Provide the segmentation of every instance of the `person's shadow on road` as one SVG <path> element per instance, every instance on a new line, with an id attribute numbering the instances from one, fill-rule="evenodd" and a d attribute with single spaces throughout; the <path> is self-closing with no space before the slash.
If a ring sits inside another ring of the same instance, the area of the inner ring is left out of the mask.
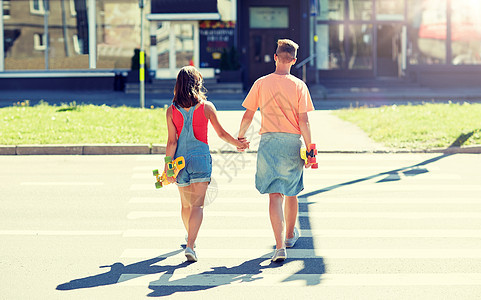
<path id="1" fill-rule="evenodd" d="M 316 285 L 321 283 L 321 273 L 324 273 L 324 265 L 322 257 L 315 257 L 299 259 L 288 259 L 283 263 L 270 262 L 270 253 L 257 258 L 246 261 L 239 265 L 231 267 L 213 267 L 211 271 L 207 271 L 199 274 L 188 275 L 183 278 L 171 280 L 173 273 L 165 273 L 157 280 L 150 283 L 149 288 L 153 291 L 146 296 L 153 297 L 158 297 L 169 296 L 179 292 L 189 292 L 205 290 L 235 283 L 245 283 L 264 279 L 262 275 L 264 270 L 282 267 L 286 263 L 301 260 L 304 264 L 304 269 L 298 272 L 299 276 L 295 276 L 296 274 L 287 275 L 283 282 L 298 280 L 305 280 L 307 285 Z M 307 278 L 301 274 L 316 274 L 314 281 L 311 277 Z M 269 260 L 269 264 L 264 263 Z"/>
<path id="2" fill-rule="evenodd" d="M 110 271 L 100 274 L 78 279 L 74 279 L 69 282 L 58 285 L 56 289 L 59 290 L 71 290 L 103 286 L 115 284 L 120 282 L 150 274 L 155 274 L 164 272 L 171 273 L 180 268 L 186 267 L 190 263 L 186 262 L 178 265 L 167 265 L 165 266 L 153 265 L 171 256 L 181 253 L 184 249 L 179 249 L 157 257 L 139 262 L 127 265 L 118 262 L 108 266 L 101 266 L 101 268 L 110 267 Z M 123 276 L 121 275 L 128 275 L 129 277 Z"/>
<path id="3" fill-rule="evenodd" d="M 175 280 L 171 280 L 173 273 L 165 273 L 157 280 L 150 283 L 149 287 L 153 291 L 147 296 L 152 297 L 157 297 L 168 296 L 178 292 L 188 292 L 204 290 L 230 284 L 236 282 L 249 282 L 259 280 L 263 278 L 261 275 L 263 269 L 279 267 L 283 264 L 272 263 L 263 267 L 261 264 L 269 258 L 262 257 L 253 259 L 245 262 L 237 266 L 231 267 L 213 267 L 212 271 L 208 271 L 198 274 L 187 275 L 185 278 Z"/>

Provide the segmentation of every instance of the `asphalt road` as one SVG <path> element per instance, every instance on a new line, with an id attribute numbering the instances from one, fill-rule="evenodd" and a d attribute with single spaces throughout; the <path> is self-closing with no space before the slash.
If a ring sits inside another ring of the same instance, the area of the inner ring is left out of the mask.
<path id="1" fill-rule="evenodd" d="M 0 299 L 136 299 L 167 296 L 174 298 L 208 299 L 298 299 L 304 297 L 330 299 L 480 299 L 481 292 L 481 155 L 403 154 L 323 154 L 318 157 L 321 168 L 305 172 L 305 190 L 301 193 L 298 224 L 302 235 L 294 248 L 288 250 L 288 259 L 282 264 L 270 263 L 274 242 L 268 217 L 267 199 L 254 189 L 255 154 L 214 154 L 214 177 L 207 196 L 212 203 L 205 208 L 205 217 L 197 243 L 198 263 L 185 263 L 182 247 L 185 233 L 181 222 L 178 193 L 174 185 L 155 191 L 151 170 L 161 166 L 162 156 L 0 156 L 0 195 L 2 207 L 0 211 Z"/>

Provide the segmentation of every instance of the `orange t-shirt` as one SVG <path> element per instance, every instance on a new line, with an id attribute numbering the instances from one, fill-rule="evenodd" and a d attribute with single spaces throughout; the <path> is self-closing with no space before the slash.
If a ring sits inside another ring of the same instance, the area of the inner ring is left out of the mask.
<path id="1" fill-rule="evenodd" d="M 299 114 L 315 110 L 314 108 L 310 94 L 306 85 L 303 81 L 292 75 L 280 75 L 273 73 L 260 78 L 255 82 L 242 105 L 247 109 L 255 111 L 260 108 L 262 118 L 260 134 L 268 132 L 284 132 L 297 134 L 301 134 L 299 123 Z"/>

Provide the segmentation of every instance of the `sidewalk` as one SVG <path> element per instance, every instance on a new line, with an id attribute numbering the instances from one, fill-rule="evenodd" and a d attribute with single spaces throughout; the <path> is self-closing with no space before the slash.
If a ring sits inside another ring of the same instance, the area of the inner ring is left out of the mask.
<path id="1" fill-rule="evenodd" d="M 313 141 L 320 152 L 346 153 L 409 153 L 409 150 L 389 149 L 369 138 L 366 133 L 355 125 L 344 121 L 332 114 L 332 110 L 349 107 L 364 106 L 377 106 L 399 104 L 420 104 L 424 102 L 481 102 L 481 88 L 459 89 L 432 89 L 416 87 L 411 87 L 407 90 L 399 87 L 392 88 L 366 87 L 327 88 L 320 85 L 310 87 L 316 111 L 309 113 Z M 63 91 L 1 91 L 0 96 L 0 107 L 8 106 L 17 101 L 29 99 L 33 105 L 41 99 L 52 104 L 70 102 L 114 105 L 138 106 L 138 95 L 104 91 L 99 92 Z M 69 155 L 142 154 L 163 154 L 165 150 L 165 145 L 155 145 L 151 147 L 147 145 L 60 145 L 32 146 L 0 146 L 0 155 L 41 155 L 46 154 Z M 227 131 L 233 135 L 237 133 L 244 110 L 241 105 L 246 93 L 238 94 L 208 94 L 209 99 L 214 103 L 219 111 L 218 117 L 221 123 Z M 209 142 L 212 152 L 229 152 L 236 150 L 218 138 L 211 125 L 209 131 Z M 153 105 L 157 107 L 162 107 L 171 103 L 171 94 L 147 94 L 146 99 L 146 107 Z M 256 151 L 259 140 L 260 113 L 257 112 L 247 137 L 251 140 L 251 151 Z M 431 150 L 427 152 L 450 153 L 481 153 L 480 146 Z"/>
<path id="2" fill-rule="evenodd" d="M 367 136 L 367 134 L 355 125 L 340 119 L 333 114 L 328 110 L 317 110 L 309 113 L 309 117 L 311 128 L 312 140 L 316 145 L 319 152 L 370 152 L 379 151 L 386 152 L 387 150 L 384 146 L 373 141 Z M 219 121 L 228 132 L 232 134 L 238 132 L 240 124 L 244 111 L 221 111 L 218 115 Z M 250 151 L 257 151 L 260 136 L 258 134 L 260 127 L 261 116 L 258 110 L 254 117 L 251 127 L 246 135 L 251 142 Z M 212 127 L 209 131 L 209 144 L 212 151 L 227 151 L 235 149 L 217 137 Z"/>

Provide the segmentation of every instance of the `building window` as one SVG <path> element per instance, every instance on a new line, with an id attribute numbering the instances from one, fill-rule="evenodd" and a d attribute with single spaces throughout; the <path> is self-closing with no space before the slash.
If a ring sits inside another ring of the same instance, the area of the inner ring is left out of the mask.
<path id="1" fill-rule="evenodd" d="M 46 49 L 45 36 L 44 34 L 39 33 L 35 33 L 33 37 L 34 39 L 34 50 L 40 50 L 42 51 Z"/>
<path id="2" fill-rule="evenodd" d="M 372 19 L 373 11 L 373 4 L 372 0 L 352 0 L 350 3 L 353 5 L 349 7 L 349 16 L 350 20 L 357 20 L 368 21 Z"/>
<path id="3" fill-rule="evenodd" d="M 447 25 L 447 5 L 446 0 L 428 0 L 422 2 L 418 0 L 409 0 L 408 20 L 409 24 L 408 29 L 408 59 L 410 64 L 415 65 L 420 64 L 429 65 L 446 63 L 446 47 Z"/>
<path id="4" fill-rule="evenodd" d="M 458 0 L 451 2 L 451 24 L 452 58 L 452 65 L 466 65 L 481 64 L 481 2 L 477 0 Z"/>
<path id="5" fill-rule="evenodd" d="M 372 48 L 373 30 L 373 26 L 370 24 L 363 24 L 359 25 L 350 25 L 346 28 L 348 29 L 349 50 L 346 54 L 346 62 L 348 70 L 372 70 L 373 66 L 372 56 L 373 54 Z"/>
<path id="6" fill-rule="evenodd" d="M 73 35 L 72 40 L 73 38 L 73 44 L 74 50 L 76 54 L 82 54 L 80 48 L 81 50 L 79 41 L 78 36 L 79 35 Z"/>
<path id="7" fill-rule="evenodd" d="M 3 17 L 6 18 L 10 18 L 10 6 L 11 8 L 10 2 L 12 1 L 8 0 L 3 0 Z"/>
<path id="8" fill-rule="evenodd" d="M 175 32 L 176 60 L 176 67 L 180 68 L 184 66 L 193 64 L 194 56 L 194 26 L 191 24 L 177 24 L 174 28 Z"/>
<path id="9" fill-rule="evenodd" d="M 383 20 L 388 21 L 397 20 L 401 21 L 404 20 L 405 0 L 376 0 L 376 20 Z"/>
<path id="10" fill-rule="evenodd" d="M 250 28 L 289 28 L 289 7 L 249 7 L 249 14 Z"/>
<path id="11" fill-rule="evenodd" d="M 344 24 L 318 24 L 317 31 L 319 38 L 319 42 L 317 43 L 318 49 L 317 48 L 318 57 L 317 62 L 318 66 L 317 67 L 322 70 L 328 70 L 345 69 L 346 65 L 346 59 L 347 57 L 344 46 Z"/>
<path id="12" fill-rule="evenodd" d="M 345 1 L 343 0 L 319 0 L 320 10 L 320 14 L 319 19 L 322 20 L 344 20 L 345 8 Z"/>
<path id="13" fill-rule="evenodd" d="M 30 10 L 32 14 L 44 14 L 45 12 L 45 4 L 43 0 L 30 0 Z"/>
<path id="14" fill-rule="evenodd" d="M 77 12 L 75 6 L 75 0 L 71 0 L 69 1 L 70 3 L 70 12 L 71 16 L 76 16 L 77 14 Z"/>

